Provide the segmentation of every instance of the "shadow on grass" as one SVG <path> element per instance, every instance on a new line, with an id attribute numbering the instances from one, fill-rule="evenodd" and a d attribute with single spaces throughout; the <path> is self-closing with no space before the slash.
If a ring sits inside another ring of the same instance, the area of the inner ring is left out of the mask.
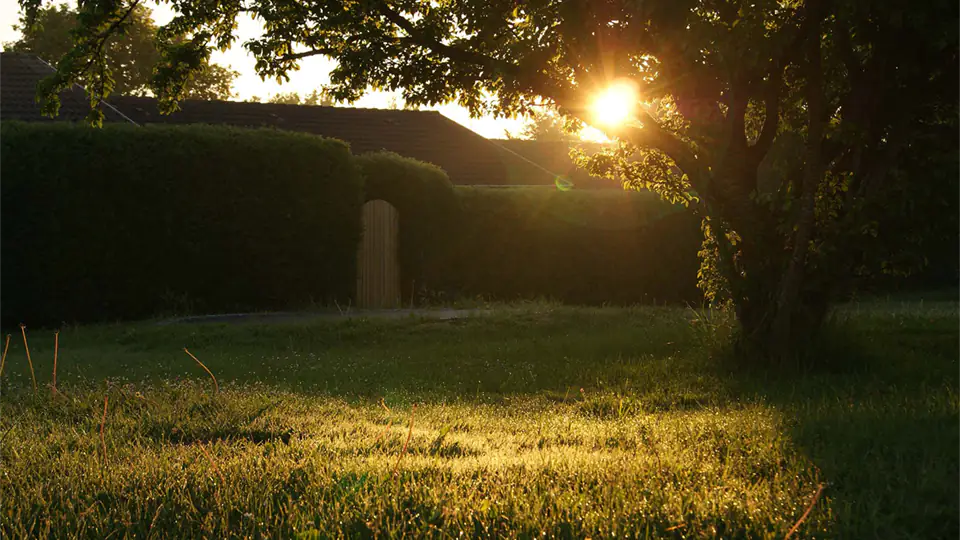
<path id="1" fill-rule="evenodd" d="M 581 309 L 552 307 L 481 316 L 467 320 L 439 321 L 428 319 L 321 321 L 272 325 L 250 324 L 202 324 L 159 326 L 148 324 L 110 325 L 65 329 L 60 336 L 60 381 L 103 381 L 154 383 L 184 378 L 201 379 L 205 375 L 181 349 L 185 346 L 205 363 L 222 383 L 261 384 L 293 392 L 359 399 L 392 396 L 404 403 L 412 399 L 437 401 L 546 393 L 578 393 L 579 389 L 657 392 L 699 368 L 692 354 L 697 345 L 687 324 L 688 314 L 676 309 Z M 53 341 L 31 335 L 31 349 L 37 374 L 49 373 Z M 9 380 L 17 387 L 29 382 L 21 344 L 13 343 L 10 350 Z"/>
<path id="2" fill-rule="evenodd" d="M 958 383 L 960 347 L 956 318 L 955 314 L 924 316 L 920 314 L 837 317 L 809 350 L 815 359 L 806 370 L 757 371 L 733 371 L 727 381 L 738 396 L 757 395 L 783 413 L 792 443 L 816 465 L 826 485 L 824 496 L 833 510 L 838 538 L 948 538 L 958 536 L 960 493 L 957 450 L 960 446 Z"/>

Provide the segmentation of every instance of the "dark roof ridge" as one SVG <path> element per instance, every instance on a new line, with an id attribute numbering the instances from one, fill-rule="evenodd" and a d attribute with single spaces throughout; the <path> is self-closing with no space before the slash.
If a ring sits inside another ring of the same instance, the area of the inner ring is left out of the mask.
<path id="1" fill-rule="evenodd" d="M 1 51 L 0 58 L 6 66 L 2 69 L 13 69 L 12 73 L 3 72 L 4 76 L 10 75 L 10 81 L 2 81 L 9 85 L 5 90 L 4 98 L 10 102 L 1 104 L 6 106 L 5 113 L 11 117 L 33 121 L 38 119 L 29 117 L 35 114 L 40 118 L 40 107 L 36 100 L 37 86 L 42 79 L 56 72 L 57 69 L 35 54 L 27 52 Z M 90 101 L 87 97 L 87 91 L 78 84 L 72 84 L 60 93 L 60 115 L 64 117 L 64 111 L 74 121 L 81 120 L 89 113 Z M 136 123 L 107 101 L 103 101 L 101 104 L 107 121 L 120 121 Z"/>
<path id="2" fill-rule="evenodd" d="M 302 110 L 308 108 L 314 108 L 359 111 L 373 111 L 389 113 L 404 113 L 435 114 L 443 116 L 439 111 L 429 110 L 389 109 L 384 108 L 366 107 L 358 107 L 334 105 L 311 105 L 299 104 L 233 100 L 213 100 L 191 99 L 182 99 L 181 102 L 198 102 L 216 104 L 227 104 L 231 105 L 240 104 L 252 106 L 264 107 L 291 108 L 298 107 Z M 129 100 L 158 101 L 156 97 L 150 96 L 117 96 L 116 99 L 125 100 Z"/>

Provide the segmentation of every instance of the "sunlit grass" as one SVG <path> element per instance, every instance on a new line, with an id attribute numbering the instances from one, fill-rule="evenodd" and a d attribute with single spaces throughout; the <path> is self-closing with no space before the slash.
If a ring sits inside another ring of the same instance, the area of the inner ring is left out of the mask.
<path id="1" fill-rule="evenodd" d="M 676 309 L 576 309 L 545 305 L 502 311 L 465 320 L 313 321 L 275 325 L 127 325 L 68 328 L 61 331 L 58 385 L 63 395 L 34 397 L 23 348 L 12 343 L 2 384 L 0 526 L 3 537 L 59 535 L 104 536 L 226 537 L 454 536 L 729 537 L 782 538 L 808 507 L 819 484 L 825 492 L 799 529 L 799 536 L 874 537 L 944 537 L 957 523 L 957 305 L 934 309 L 860 312 L 844 320 L 855 339 L 849 349 L 863 356 L 851 369 L 780 377 L 727 371 L 704 348 L 709 332 L 697 326 L 721 326 L 723 321 Z M 54 348 L 32 330 L 30 346 L 41 384 Z M 187 346 L 221 382 L 215 396 L 207 373 L 182 351 Z M 105 394 L 110 396 L 104 432 L 108 460 L 101 461 L 100 432 Z"/>

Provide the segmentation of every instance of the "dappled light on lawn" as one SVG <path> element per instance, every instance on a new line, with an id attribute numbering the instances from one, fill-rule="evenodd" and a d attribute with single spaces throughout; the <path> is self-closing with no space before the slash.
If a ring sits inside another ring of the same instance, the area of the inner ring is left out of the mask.
<path id="1" fill-rule="evenodd" d="M 631 538 L 640 531 L 652 538 L 950 538 L 955 524 L 957 385 L 956 301 L 909 306 L 856 304 L 838 311 L 832 330 L 855 338 L 818 344 L 821 354 L 852 369 L 787 375 L 727 370 L 716 347 L 732 323 L 727 313 L 676 308 L 575 308 L 546 303 L 503 305 L 452 321 L 425 317 L 337 319 L 313 317 L 279 323 L 137 323 L 65 327 L 59 336 L 31 334 L 29 344 L 38 384 L 52 383 L 52 362 L 59 349 L 56 395 L 36 396 L 24 342 L 11 339 L 1 382 L 3 414 L 0 418 L 0 500 L 12 502 L 0 514 L 0 537 L 323 538 L 360 537 L 468 537 Z"/>

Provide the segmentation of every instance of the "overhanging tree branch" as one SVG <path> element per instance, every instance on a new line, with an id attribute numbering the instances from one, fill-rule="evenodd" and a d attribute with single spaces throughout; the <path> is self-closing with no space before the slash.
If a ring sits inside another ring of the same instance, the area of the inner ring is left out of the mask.
<path id="1" fill-rule="evenodd" d="M 386 19 L 404 31 L 411 39 L 415 43 L 428 48 L 435 53 L 442 55 L 452 60 L 499 70 L 516 76 L 517 66 L 480 53 L 459 48 L 445 44 L 419 30 L 413 23 L 398 12 L 392 9 L 384 2 L 378 2 L 377 9 Z"/>

